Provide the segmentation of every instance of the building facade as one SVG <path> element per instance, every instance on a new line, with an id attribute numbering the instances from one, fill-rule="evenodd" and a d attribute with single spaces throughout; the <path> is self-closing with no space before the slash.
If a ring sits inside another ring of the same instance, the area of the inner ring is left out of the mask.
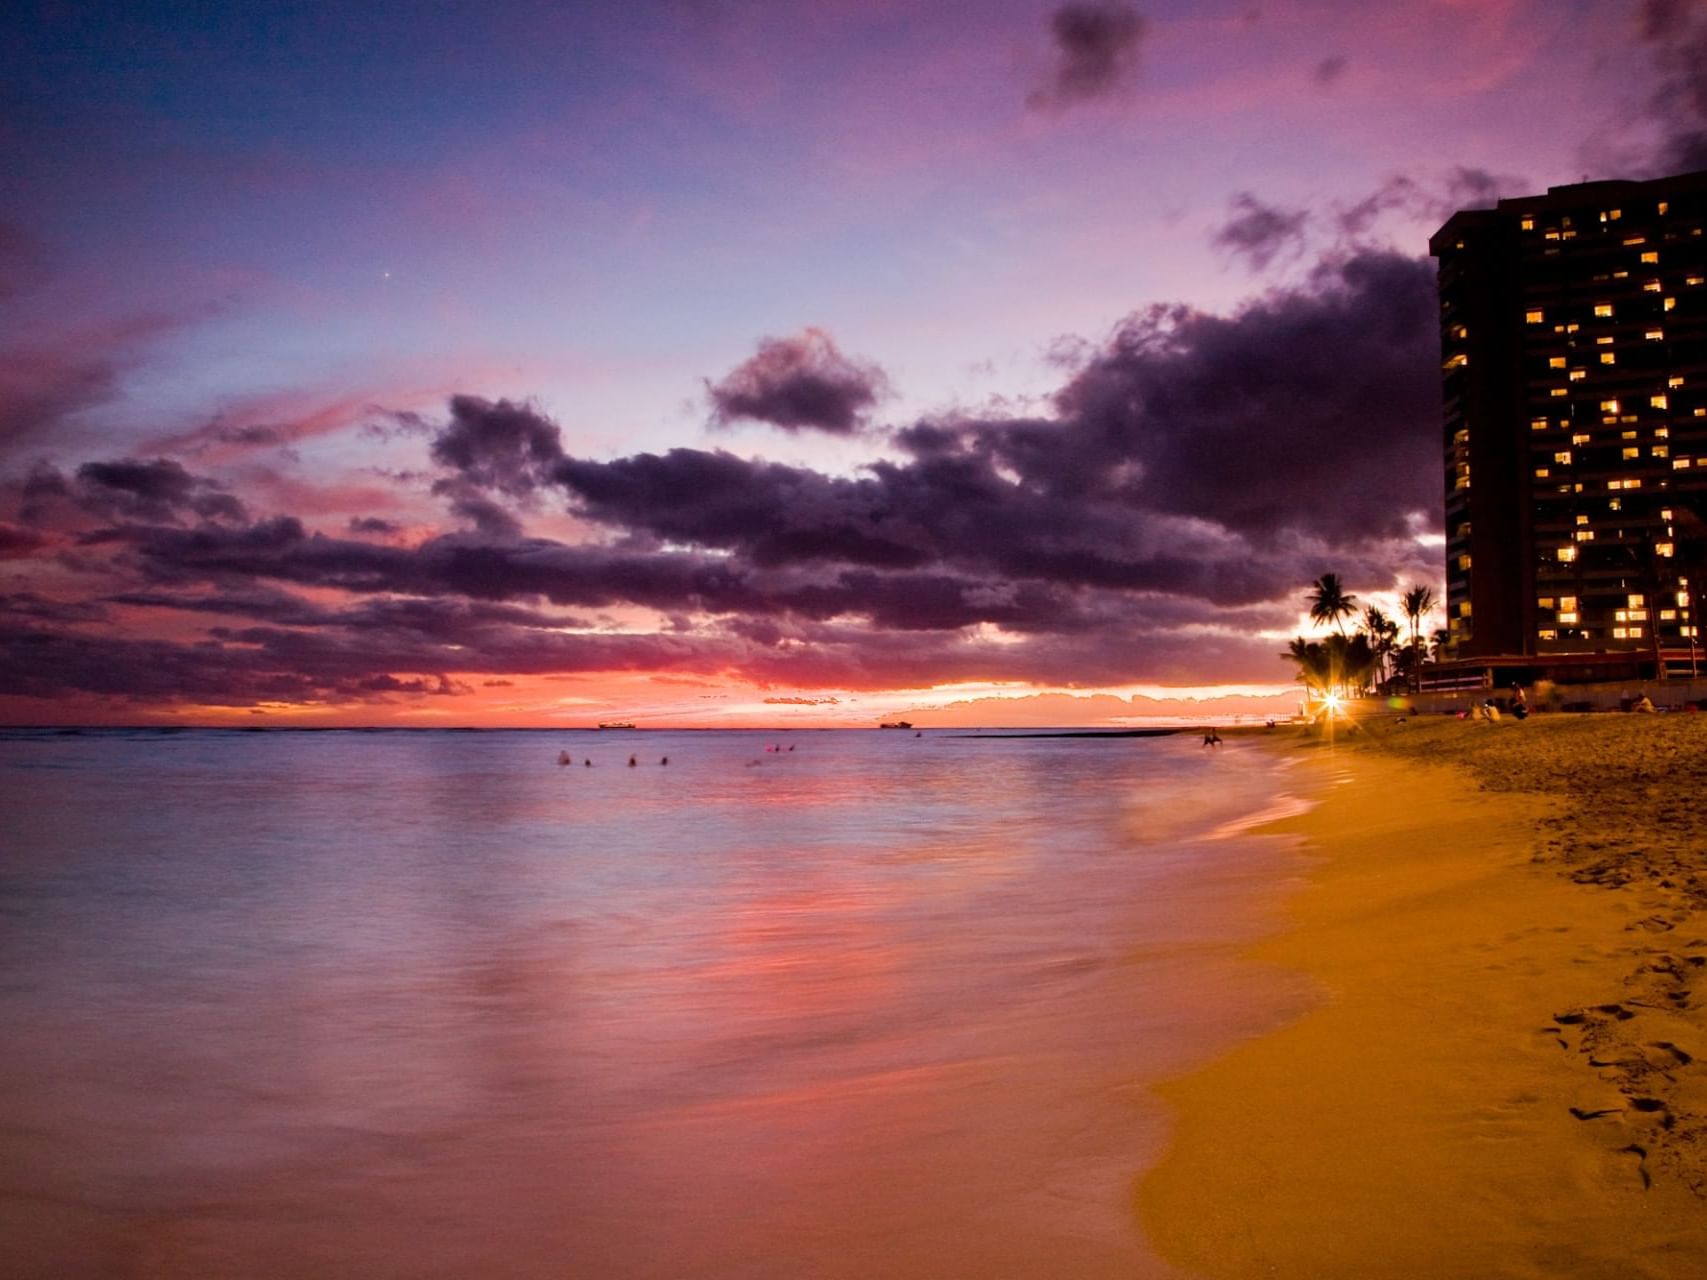
<path id="1" fill-rule="evenodd" d="M 1663 671 L 1707 662 L 1697 629 L 1707 565 L 1707 172 L 1655 180 L 1583 183 L 1454 215 L 1429 242 L 1439 264 L 1446 476 L 1446 598 L 1453 658 L 1528 658 L 1535 671 Z"/>

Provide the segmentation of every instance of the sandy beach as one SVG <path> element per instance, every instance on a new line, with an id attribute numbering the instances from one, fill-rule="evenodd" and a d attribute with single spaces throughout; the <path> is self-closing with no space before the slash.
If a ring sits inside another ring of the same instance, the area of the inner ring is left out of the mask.
<path id="1" fill-rule="evenodd" d="M 1272 829 L 1299 834 L 1318 861 L 1292 906 L 1290 928 L 1254 949 L 1255 961 L 1306 972 L 1321 990 L 1316 1010 L 1161 1089 L 1177 1116 L 1173 1149 L 1137 1193 L 1144 1228 L 1164 1257 L 1192 1273 L 1218 1277 L 1692 1277 L 1707 1274 L 1707 833 L 1701 796 L 1707 777 L 1707 719 L 1697 716 L 1550 716 L 1488 725 L 1442 718 L 1380 724 L 1329 751 L 1288 737 L 1273 749 L 1308 750 L 1319 806 Z"/>

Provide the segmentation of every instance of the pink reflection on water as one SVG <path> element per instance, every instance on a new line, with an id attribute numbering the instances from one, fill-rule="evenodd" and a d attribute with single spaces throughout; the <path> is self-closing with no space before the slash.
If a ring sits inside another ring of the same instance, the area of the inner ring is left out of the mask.
<path id="1" fill-rule="evenodd" d="M 1232 958 L 1261 920 L 1250 904 L 1286 861 L 1271 842 L 1226 837 L 1226 823 L 1267 803 L 1280 784 L 1257 756 L 1152 753 L 876 744 L 853 735 L 816 740 L 784 769 L 744 770 L 751 743 L 705 734 L 671 744 L 669 778 L 615 769 L 565 780 L 531 737 L 423 737 L 351 745 L 273 740 L 208 748 L 153 744 L 142 758 L 98 742 L 64 769 L 29 775 L 33 808 L 5 902 L 23 923 L 0 951 L 17 980 L 0 998 L 17 1047 L 0 1064 L 0 1239 L 20 1276 L 447 1276 L 586 1277 L 1161 1276 L 1128 1211 L 1132 1182 L 1163 1141 L 1165 1119 L 1141 1087 L 1282 1013 L 1299 993 Z"/>

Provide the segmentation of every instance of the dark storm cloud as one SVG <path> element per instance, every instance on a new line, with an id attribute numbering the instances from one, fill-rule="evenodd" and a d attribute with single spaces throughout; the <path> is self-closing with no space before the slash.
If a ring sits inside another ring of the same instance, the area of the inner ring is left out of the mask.
<path id="1" fill-rule="evenodd" d="M 1405 534 L 1414 515 L 1436 524 L 1439 508 L 1437 330 L 1434 272 L 1429 262 L 1388 253 L 1364 252 L 1317 270 L 1307 288 L 1272 292 L 1230 318 L 1176 310 L 1144 312 L 1124 325 L 1104 355 L 1085 369 L 1059 396 L 1060 409 L 1080 426 L 1080 469 L 1104 479 L 1136 463 L 1143 501 L 1154 510 L 1213 520 L 1231 531 L 1268 537 L 1283 530 L 1312 534 L 1339 545 Z M 1037 469 L 1046 463 L 1035 451 L 1015 451 L 1014 466 Z"/>
<path id="2" fill-rule="evenodd" d="M 810 328 L 796 337 L 762 340 L 756 353 L 716 383 L 706 383 L 715 425 L 724 426 L 743 420 L 762 422 L 790 431 L 817 430 L 837 435 L 852 435 L 862 427 L 864 417 L 887 390 L 887 379 L 878 367 L 846 357 L 825 332 Z"/>
<path id="3" fill-rule="evenodd" d="M 1337 82 L 1345 73 L 1349 66 L 1349 59 L 1343 55 L 1333 55 L 1323 59 L 1315 65 L 1312 71 L 1312 78 L 1319 86 L 1328 87 Z"/>
<path id="4" fill-rule="evenodd" d="M 55 527 L 64 524 L 72 511 L 101 520 L 167 524 L 180 522 L 186 518 L 240 522 L 248 518 L 242 503 L 211 479 L 190 473 L 177 461 L 165 458 L 146 460 L 128 458 L 84 463 L 69 477 L 50 465 L 39 464 L 32 468 L 18 489 L 20 516 L 28 524 Z"/>
<path id="5" fill-rule="evenodd" d="M 180 463 L 160 457 L 151 461 L 131 459 L 83 464 L 77 471 L 74 499 L 87 510 L 104 518 L 159 522 L 172 522 L 186 512 L 204 519 L 244 520 L 247 516 L 241 503 L 209 479 L 190 474 Z"/>
<path id="6" fill-rule="evenodd" d="M 1639 12 L 1641 37 L 1650 45 L 1659 81 L 1649 101 L 1650 113 L 1662 131 L 1652 168 L 1660 174 L 1707 169 L 1707 10 L 1686 0 L 1646 0 Z"/>
<path id="7" fill-rule="evenodd" d="M 19 558 L 31 555 L 45 544 L 45 540 L 40 534 L 33 530 L 0 522 L 0 559 Z"/>
<path id="8" fill-rule="evenodd" d="M 81 623 L 102 621 L 108 616 L 106 608 L 99 602 L 53 600 L 32 592 L 0 594 L 0 613 L 42 621 L 57 623 Z"/>
<path id="9" fill-rule="evenodd" d="M 1461 209 L 1493 208 L 1500 199 L 1527 194 L 1531 184 L 1520 176 L 1495 174 L 1484 169 L 1468 166 L 1457 166 L 1450 171 L 1447 177 L 1445 193 L 1445 208 L 1439 210 L 1444 216 Z"/>
<path id="10" fill-rule="evenodd" d="M 1278 256 L 1296 257 L 1303 252 L 1305 228 L 1309 220 L 1308 211 L 1301 209 L 1287 209 L 1263 203 L 1249 192 L 1237 194 L 1230 203 L 1230 218 L 1212 233 L 1211 243 L 1232 257 L 1243 257 L 1254 271 L 1264 271 Z"/>
<path id="11" fill-rule="evenodd" d="M 450 400 L 450 419 L 432 440 L 431 451 L 434 461 L 455 471 L 470 484 L 518 496 L 528 495 L 562 457 L 559 427 L 532 407 L 507 400 L 489 401 L 475 396 L 456 396 Z"/>
<path id="12" fill-rule="evenodd" d="M 393 522 L 379 517 L 351 517 L 348 522 L 348 529 L 354 533 L 385 536 L 400 533 L 400 527 Z"/>
<path id="13" fill-rule="evenodd" d="M 1034 109 L 1062 109 L 1110 95 L 1128 83 L 1135 72 L 1146 27 L 1145 20 L 1133 7 L 1117 3 L 1069 3 L 1053 11 L 1048 23 L 1053 46 L 1054 63 L 1047 83 L 1032 94 L 1027 103 Z"/>

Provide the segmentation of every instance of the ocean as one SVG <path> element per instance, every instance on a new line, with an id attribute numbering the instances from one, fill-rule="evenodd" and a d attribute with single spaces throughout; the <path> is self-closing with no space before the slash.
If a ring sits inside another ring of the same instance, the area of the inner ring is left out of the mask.
<path id="1" fill-rule="evenodd" d="M 1208 751 L 1196 736 L 1100 740 L 897 731 L 0 731 L 0 1252 L 12 1277 L 898 1277 L 1163 1276 L 1132 1211 L 1135 1180 L 1166 1146 L 1168 1114 L 1144 1088 L 1292 1015 L 1310 998 L 1299 979 L 1240 960 L 1240 947 L 1271 928 L 1301 856 L 1286 838 L 1251 833 L 1252 822 L 1300 803 L 1287 759 L 1242 739 Z"/>

